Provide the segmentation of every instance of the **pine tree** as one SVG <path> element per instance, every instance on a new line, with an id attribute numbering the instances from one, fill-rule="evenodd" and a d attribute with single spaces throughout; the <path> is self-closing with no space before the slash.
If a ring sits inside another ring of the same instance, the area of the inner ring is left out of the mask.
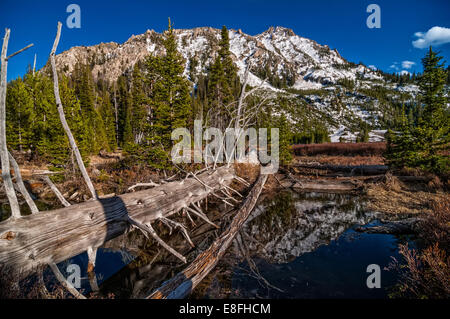
<path id="1" fill-rule="evenodd" d="M 285 115 L 283 113 L 278 119 L 275 127 L 279 127 L 279 153 L 280 163 L 284 165 L 289 164 L 292 160 L 292 156 L 291 145 L 292 135 L 290 127 Z"/>
<path id="2" fill-rule="evenodd" d="M 412 126 L 409 122 L 405 114 L 405 108 L 402 109 L 400 132 L 396 133 L 391 133 L 389 137 L 387 154 L 388 162 L 393 165 L 399 167 L 405 166 L 414 167 L 419 167 L 437 173 L 441 173 L 449 171 L 449 160 L 445 153 L 448 149 L 449 143 L 449 112 L 445 109 L 449 99 L 445 95 L 445 85 L 447 75 L 442 62 L 441 64 L 442 57 L 438 56 L 431 48 L 422 60 L 424 72 L 419 78 L 420 96 L 423 107 L 417 126 Z"/>
<path id="3" fill-rule="evenodd" d="M 79 100 L 84 121 L 84 132 L 82 138 L 86 143 L 89 153 L 97 153 L 99 150 L 108 148 L 106 133 L 106 130 L 97 105 L 98 99 L 98 94 L 95 90 L 94 82 L 93 81 L 91 71 L 89 66 L 78 63 L 75 67 L 74 73 L 75 83 L 75 92 Z"/>
<path id="4" fill-rule="evenodd" d="M 419 81 L 421 100 L 424 105 L 422 116 L 417 129 L 418 143 L 420 146 L 418 155 L 421 166 L 426 169 L 437 172 L 448 171 L 450 162 L 447 156 L 443 155 L 444 150 L 448 149 L 450 141 L 449 130 L 450 121 L 448 110 L 446 109 L 449 98 L 445 96 L 446 72 L 443 64 L 440 60 L 444 59 L 430 48 L 429 51 L 422 61 L 424 71 Z"/>
<path id="5" fill-rule="evenodd" d="M 148 112 L 148 99 L 144 91 L 144 80 L 140 70 L 140 65 L 137 63 L 134 67 L 132 77 L 132 82 L 131 95 L 132 101 L 131 124 L 134 144 L 141 144 L 144 140 L 147 128 Z"/>
<path id="6" fill-rule="evenodd" d="M 110 94 L 106 88 L 104 88 L 102 94 L 100 102 L 101 107 L 100 108 L 100 113 L 103 120 L 107 139 L 109 148 L 109 151 L 113 151 L 117 148 L 117 143 L 115 125 L 115 120 L 113 108 L 111 101 Z"/>
<path id="7" fill-rule="evenodd" d="M 22 151 L 29 148 L 31 133 L 31 123 L 33 115 L 33 100 L 23 80 L 19 77 L 17 80 L 11 81 L 8 85 L 6 105 L 7 133 L 7 142 L 10 147 Z"/>
<path id="8" fill-rule="evenodd" d="M 118 118 L 118 139 L 120 146 L 124 147 L 133 142 L 132 133 L 131 122 L 132 114 L 131 110 L 132 106 L 131 95 L 129 91 L 128 81 L 125 75 L 123 75 L 118 78 L 117 83 L 117 90 Z"/>
<path id="9" fill-rule="evenodd" d="M 233 108 L 232 102 L 238 99 L 240 88 L 239 78 L 237 75 L 237 69 L 232 60 L 230 50 L 228 30 L 224 25 L 221 31 L 221 39 L 219 43 L 220 48 L 214 62 L 210 68 L 208 83 L 208 96 L 209 104 L 205 110 L 204 119 L 209 120 L 210 118 L 211 125 L 224 130 L 230 119 L 229 115 Z"/>
<path id="10" fill-rule="evenodd" d="M 190 84 L 183 74 L 186 61 L 177 50 L 177 45 L 173 27 L 169 18 L 169 26 L 164 38 L 165 55 L 161 57 L 150 56 L 147 60 L 147 81 L 151 86 L 150 106 L 152 110 L 150 119 L 151 123 L 147 139 L 152 148 L 148 156 L 149 159 L 155 167 L 162 168 L 169 166 L 168 159 L 168 153 L 172 147 L 171 133 L 175 128 L 188 127 L 191 110 Z"/>

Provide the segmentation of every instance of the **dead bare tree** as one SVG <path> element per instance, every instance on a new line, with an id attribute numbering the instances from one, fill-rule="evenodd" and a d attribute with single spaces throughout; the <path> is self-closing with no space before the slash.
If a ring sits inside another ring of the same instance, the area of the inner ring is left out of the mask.
<path id="1" fill-rule="evenodd" d="M 91 194 L 94 200 L 98 197 L 92 182 L 88 174 L 83 162 L 81 155 L 69 126 L 66 120 L 63 107 L 60 96 L 59 91 L 58 77 L 56 67 L 55 56 L 57 47 L 59 43 L 61 33 L 61 29 L 62 25 L 59 21 L 57 27 L 57 32 L 56 36 L 50 56 L 53 78 L 54 88 L 54 92 L 57 108 L 62 125 L 68 137 L 70 145 L 73 151 L 79 168 Z"/>
<path id="2" fill-rule="evenodd" d="M 6 103 L 7 81 L 7 67 L 9 59 L 32 46 L 34 44 L 31 44 L 16 52 L 7 57 L 7 51 L 10 34 L 10 29 L 5 29 L 5 36 L 4 36 L 1 54 L 1 64 L 0 87 L 0 156 L 3 181 L 8 200 L 10 204 L 12 218 L 17 218 L 21 217 L 19 204 L 15 193 L 10 171 L 9 153 L 7 149 L 6 136 Z"/>

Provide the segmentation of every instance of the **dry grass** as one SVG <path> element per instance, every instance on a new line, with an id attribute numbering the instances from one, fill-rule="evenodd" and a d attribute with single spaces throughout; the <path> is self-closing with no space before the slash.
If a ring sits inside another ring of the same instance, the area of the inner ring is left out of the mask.
<path id="1" fill-rule="evenodd" d="M 432 204 L 432 211 L 421 223 L 421 231 L 419 236 L 425 244 L 426 248 L 420 252 L 414 249 L 409 249 L 408 245 L 400 245 L 399 251 L 404 260 L 404 265 L 394 258 L 388 269 L 397 271 L 400 276 L 400 282 L 397 286 L 392 295 L 393 297 L 424 298 L 430 298 L 434 299 L 450 297 L 450 200 L 447 198 Z"/>
<path id="2" fill-rule="evenodd" d="M 322 155 L 318 155 L 314 156 L 296 156 L 295 159 L 297 162 L 306 163 L 316 163 L 332 165 L 344 165 L 348 166 L 369 165 L 384 165 L 384 158 L 381 156 L 362 156 L 358 155 L 354 156 L 344 156 Z"/>
<path id="3" fill-rule="evenodd" d="M 334 156 L 338 155 L 353 156 L 381 156 L 385 152 L 386 148 L 386 142 L 377 142 L 375 143 L 334 143 L 312 144 L 299 144 L 292 147 L 295 155 L 303 156 L 312 155 L 330 155 Z"/>
<path id="4" fill-rule="evenodd" d="M 366 192 L 369 200 L 368 205 L 368 209 L 390 214 L 400 214 L 404 215 L 419 214 L 423 213 L 428 214 L 433 212 L 433 204 L 445 201 L 448 196 L 448 194 L 441 192 L 434 192 L 434 188 L 430 188 L 428 185 L 412 184 L 408 185 L 403 183 L 394 176 L 387 174 L 384 182 L 375 184 L 371 184 L 367 187 Z"/>

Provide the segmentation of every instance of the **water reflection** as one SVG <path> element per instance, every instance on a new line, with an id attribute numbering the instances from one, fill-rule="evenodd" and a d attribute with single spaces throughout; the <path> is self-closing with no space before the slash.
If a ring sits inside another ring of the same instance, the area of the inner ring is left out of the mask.
<path id="1" fill-rule="evenodd" d="M 296 193 L 289 191 L 284 191 L 273 198 L 267 200 L 256 208 L 244 226 L 241 233 L 251 253 L 274 263 L 286 263 L 301 255 L 315 250 L 320 246 L 338 238 L 342 233 L 355 224 L 366 224 L 375 217 L 373 213 L 364 211 L 364 204 L 361 198 L 353 195 L 343 194 L 309 193 Z"/>
<path id="2" fill-rule="evenodd" d="M 194 291 L 192 298 L 324 298 L 334 297 L 357 298 L 385 298 L 388 294 L 386 288 L 392 285 L 396 279 L 392 273 L 382 272 L 383 289 L 371 290 L 366 287 L 366 266 L 373 263 L 379 264 L 382 270 L 388 264 L 392 256 L 397 256 L 397 238 L 390 235 L 357 234 L 351 228 L 357 225 L 366 225 L 379 216 L 364 209 L 364 200 L 359 196 L 346 194 L 298 193 L 291 191 L 284 191 L 264 198 L 254 210 L 240 232 L 233 246 L 217 268 Z M 169 253 L 144 237 L 140 232 L 133 231 L 113 239 L 100 248 L 96 266 L 100 293 L 105 296 L 112 292 L 116 298 L 142 298 L 148 294 L 185 267 Z M 173 234 L 164 238 L 191 261 L 199 252 L 207 248 L 216 237 L 212 231 L 209 235 L 201 225 L 189 230 L 197 248 L 192 250 L 180 234 Z M 258 272 L 266 281 L 280 290 L 270 288 L 253 275 L 251 267 L 256 267 Z M 72 259 L 82 265 L 82 269 L 87 268 L 87 255 L 83 254 Z M 83 275 L 83 287 L 86 292 L 90 291 L 89 279 Z M 243 247 L 249 258 L 243 259 Z M 164 236 L 164 226 L 158 230 Z"/>

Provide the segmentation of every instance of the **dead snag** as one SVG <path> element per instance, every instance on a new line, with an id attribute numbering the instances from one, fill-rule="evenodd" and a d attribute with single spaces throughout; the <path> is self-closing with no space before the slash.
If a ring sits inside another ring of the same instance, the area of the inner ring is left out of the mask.
<path id="1" fill-rule="evenodd" d="M 184 270 L 168 281 L 146 298 L 155 299 L 178 299 L 186 297 L 201 281 L 217 264 L 221 257 L 223 256 L 239 230 L 246 220 L 252 211 L 255 205 L 267 179 L 268 175 L 260 175 L 249 194 L 240 208 L 237 212 L 230 226 L 207 250 L 203 252 Z"/>
<path id="2" fill-rule="evenodd" d="M 20 217 L 20 209 L 13 185 L 10 173 L 10 167 L 6 139 L 6 101 L 7 79 L 7 50 L 10 32 L 10 30 L 6 28 L 1 53 L 1 67 L 0 90 L 0 157 L 2 173 L 2 177 L 6 193 L 11 209 L 11 216 L 16 218 Z"/>
<path id="3" fill-rule="evenodd" d="M 97 199 L 97 194 L 90 178 L 84 165 L 81 155 L 71 131 L 69 126 L 66 120 L 59 92 L 58 76 L 57 74 L 55 58 L 55 53 L 59 42 L 61 31 L 62 24 L 58 21 L 57 33 L 50 56 L 51 65 L 52 69 L 54 86 L 54 92 L 57 108 L 62 125 L 68 137 L 70 145 L 75 155 L 78 166 L 87 185 L 94 199 Z"/>

